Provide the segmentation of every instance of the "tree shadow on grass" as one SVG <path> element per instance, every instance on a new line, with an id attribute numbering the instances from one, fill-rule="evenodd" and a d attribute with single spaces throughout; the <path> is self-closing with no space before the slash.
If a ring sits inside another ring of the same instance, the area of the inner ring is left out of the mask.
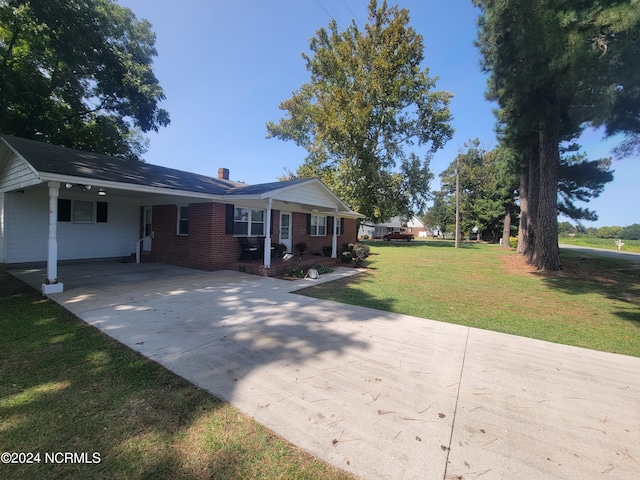
<path id="1" fill-rule="evenodd" d="M 363 242 L 376 247 L 377 248 L 419 248 L 427 246 L 429 247 L 446 248 L 455 248 L 454 242 L 449 240 L 416 240 L 408 242 L 402 241 L 387 241 L 376 240 Z M 459 248 L 470 249 L 478 248 L 482 244 L 464 241 L 459 243 Z"/>
<path id="2" fill-rule="evenodd" d="M 548 286 L 570 295 L 596 294 L 617 302 L 621 302 L 622 306 L 614 314 L 623 320 L 635 323 L 640 327 L 640 264 L 621 259 L 610 258 L 582 252 L 561 250 L 562 271 L 533 271 L 534 275 L 542 277 Z"/>
<path id="3" fill-rule="evenodd" d="M 146 478 L 216 478 L 225 479 L 265 477 L 292 478 L 299 475 L 309 478 L 320 476 L 331 478 L 349 478 L 341 472 L 324 465 L 283 441 L 229 405 L 79 320 L 61 307 L 43 298 L 36 292 L 0 269 L 0 302 L 3 312 L 0 318 L 0 328 L 4 332 L 0 342 L 0 451 L 41 452 L 40 464 L 4 465 L 15 478 L 31 479 L 52 477 L 141 479 Z M 45 462 L 45 452 L 74 452 L 83 456 L 81 461 L 52 464 Z"/>

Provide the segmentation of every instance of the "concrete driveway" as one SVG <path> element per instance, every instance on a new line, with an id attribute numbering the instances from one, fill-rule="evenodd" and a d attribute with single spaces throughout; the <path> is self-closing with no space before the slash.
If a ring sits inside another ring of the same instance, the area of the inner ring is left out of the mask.
<path id="1" fill-rule="evenodd" d="M 640 478 L 640 358 L 604 353 L 309 298 L 291 293 L 296 289 L 356 272 L 343 268 L 318 280 L 286 281 L 231 272 L 209 273 L 156 264 L 93 264 L 60 267 L 67 291 L 52 298 L 95 327 L 215 395 L 231 403 L 294 444 L 323 459 L 364 479 L 635 479 Z M 15 271 L 11 272 L 39 288 L 43 271 Z"/>

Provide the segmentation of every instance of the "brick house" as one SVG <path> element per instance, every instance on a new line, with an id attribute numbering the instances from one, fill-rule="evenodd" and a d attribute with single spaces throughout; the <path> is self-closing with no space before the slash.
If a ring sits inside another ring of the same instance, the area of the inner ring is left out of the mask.
<path id="1" fill-rule="evenodd" d="M 236 268 L 238 260 L 246 254 L 246 244 L 262 247 L 251 249 L 251 273 L 272 274 L 273 246 L 283 245 L 284 252 L 294 252 L 296 244 L 305 242 L 309 254 L 330 253 L 332 258 L 337 258 L 341 244 L 356 241 L 359 214 L 350 209 L 318 179 L 305 179 L 252 185 L 231 181 L 227 168 L 219 168 L 217 178 L 144 163 L 129 162 L 122 159 L 0 134 L 0 264 L 47 262 L 47 280 L 42 288 L 45 294 L 63 291 L 63 285 L 57 279 L 57 261 L 79 261 L 101 259 L 131 259 L 172 264 L 209 271 Z"/>

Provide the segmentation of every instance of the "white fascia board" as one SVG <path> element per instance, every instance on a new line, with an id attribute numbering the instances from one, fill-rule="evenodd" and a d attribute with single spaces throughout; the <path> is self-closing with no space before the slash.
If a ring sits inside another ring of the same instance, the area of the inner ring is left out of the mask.
<path id="1" fill-rule="evenodd" d="M 33 174 L 37 177 L 39 177 L 39 172 L 15 149 L 3 138 L 0 138 L 6 147 L 8 147 L 13 154 L 15 154 L 20 160 L 24 162 Z"/>
<path id="2" fill-rule="evenodd" d="M 57 181 L 62 184 L 67 183 L 72 183 L 107 188 L 160 195 L 168 195 L 195 198 L 214 201 L 224 201 L 224 196 L 182 190 L 125 183 L 102 180 L 83 177 L 78 177 L 56 174 L 46 173 L 42 173 L 38 175 L 43 182 L 52 181 Z"/>
<path id="3" fill-rule="evenodd" d="M 314 184 L 321 188 L 339 207 L 338 210 L 350 212 L 352 210 L 323 183 L 323 182 L 316 178 L 311 178 L 306 181 L 291 185 L 265 193 L 260 196 L 262 198 L 266 198 L 270 197 L 276 199 L 278 195 L 290 190 L 298 189 L 309 185 L 310 184 Z"/>

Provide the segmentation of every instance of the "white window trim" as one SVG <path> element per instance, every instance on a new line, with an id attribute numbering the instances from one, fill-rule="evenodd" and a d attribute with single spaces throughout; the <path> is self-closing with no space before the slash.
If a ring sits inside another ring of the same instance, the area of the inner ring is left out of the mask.
<path id="1" fill-rule="evenodd" d="M 311 215 L 310 236 L 313 237 L 322 237 L 327 236 L 327 217 L 319 215 Z M 319 227 L 324 227 L 324 233 L 319 235 Z M 324 223 L 322 225 L 317 222 L 320 218 L 324 219 Z M 315 217 L 316 221 L 316 224 L 313 223 Z M 315 228 L 315 233 L 313 232 Z"/>
<path id="2" fill-rule="evenodd" d="M 185 220 L 181 217 L 182 212 L 182 208 L 186 208 L 189 209 L 189 205 L 178 205 L 177 208 L 177 219 L 176 232 L 178 236 L 188 236 L 189 224 L 189 216 Z M 180 226 L 182 219 L 187 221 L 187 233 L 180 233 Z M 188 209 L 188 214 L 190 213 Z"/>
<path id="3" fill-rule="evenodd" d="M 87 200 L 77 200 L 73 199 L 71 205 L 71 223 L 78 224 L 91 224 L 96 223 L 96 205 L 95 201 Z M 80 220 L 76 218 L 76 207 L 79 203 L 82 204 L 91 204 L 91 220 Z"/>
<path id="4" fill-rule="evenodd" d="M 260 237 L 265 236 L 266 224 L 266 210 L 264 209 L 246 207 L 234 205 L 234 237 Z M 247 210 L 247 233 L 235 233 L 235 225 L 238 223 L 245 223 L 244 221 L 235 221 L 236 214 L 238 209 L 243 209 Z M 252 233 L 252 224 L 262 224 L 262 233 L 256 234 Z M 262 212 L 262 221 L 260 222 L 252 220 L 254 210 Z"/>

